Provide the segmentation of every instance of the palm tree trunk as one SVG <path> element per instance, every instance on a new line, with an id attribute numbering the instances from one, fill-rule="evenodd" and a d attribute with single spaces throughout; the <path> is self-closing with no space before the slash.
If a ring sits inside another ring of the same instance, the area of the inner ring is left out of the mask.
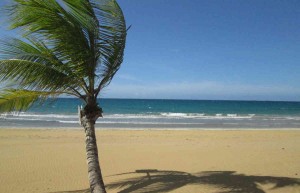
<path id="1" fill-rule="evenodd" d="M 86 153 L 87 157 L 88 173 L 89 180 L 91 193 L 106 193 L 106 192 L 103 180 L 99 163 L 98 154 L 98 150 L 96 141 L 95 128 L 95 122 L 99 116 L 101 116 L 102 111 L 100 112 L 91 111 L 81 110 L 81 114 L 80 117 L 81 123 L 85 130 L 86 138 Z"/>

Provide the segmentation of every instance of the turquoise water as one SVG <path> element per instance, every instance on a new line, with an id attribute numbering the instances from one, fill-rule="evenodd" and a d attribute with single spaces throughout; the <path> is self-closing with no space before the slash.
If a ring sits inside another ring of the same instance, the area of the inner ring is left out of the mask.
<path id="1" fill-rule="evenodd" d="M 104 117 L 97 120 L 97 128 L 132 128 L 136 129 L 151 128 L 164 128 L 168 129 L 185 128 L 285 128 L 300 128 L 300 102 L 281 102 L 247 101 L 224 101 L 202 100 L 154 100 L 132 99 L 101 99 L 99 103 L 104 112 Z M 78 105 L 82 105 L 80 100 L 69 98 L 60 98 L 54 102 L 50 100 L 42 106 L 34 106 L 26 112 L 5 114 L 0 115 L 0 127 L 80 127 L 78 123 L 77 109 Z"/>

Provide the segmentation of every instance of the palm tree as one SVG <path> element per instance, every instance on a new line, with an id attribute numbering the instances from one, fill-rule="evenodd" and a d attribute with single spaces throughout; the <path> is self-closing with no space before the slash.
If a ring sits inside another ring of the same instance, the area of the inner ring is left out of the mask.
<path id="1" fill-rule="evenodd" d="M 25 111 L 36 103 L 43 103 L 48 99 L 55 98 L 62 94 L 70 95 L 80 98 L 84 104 L 84 108 L 80 109 L 80 120 L 86 134 L 86 150 L 90 188 L 92 193 L 106 192 L 103 181 L 98 159 L 98 153 L 95 132 L 95 121 L 102 116 L 102 111 L 97 102 L 97 98 L 104 87 L 109 84 L 122 63 L 127 31 L 123 13 L 116 0 L 13 0 L 13 4 L 7 7 L 8 15 L 11 22 L 11 29 L 19 29 L 22 39 L 6 38 L 0 42 L 0 81 L 14 83 L 0 91 L 0 112 Z"/>

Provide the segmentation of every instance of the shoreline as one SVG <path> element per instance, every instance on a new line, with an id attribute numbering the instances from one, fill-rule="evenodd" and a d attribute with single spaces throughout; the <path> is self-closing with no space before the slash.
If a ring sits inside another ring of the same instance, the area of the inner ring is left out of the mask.
<path id="1" fill-rule="evenodd" d="M 224 131 L 274 131 L 300 131 L 300 128 L 278 128 L 274 127 L 270 128 L 242 128 L 217 128 L 219 127 L 213 128 L 163 128 L 138 128 L 140 129 L 132 128 L 124 128 L 126 127 L 118 128 L 102 128 L 96 127 L 95 130 L 98 131 L 102 130 L 105 131 Z M 0 125 L 0 130 L 80 130 L 84 128 L 80 126 L 76 127 L 1 127 Z"/>

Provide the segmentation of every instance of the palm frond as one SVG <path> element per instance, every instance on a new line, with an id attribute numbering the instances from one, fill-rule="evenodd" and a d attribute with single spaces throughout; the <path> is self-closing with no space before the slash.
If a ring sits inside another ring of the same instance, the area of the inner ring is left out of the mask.
<path id="1" fill-rule="evenodd" d="M 94 76 L 96 77 L 91 77 L 90 86 L 96 86 L 97 94 L 101 89 L 109 84 L 113 77 L 120 67 L 123 60 L 124 51 L 127 32 L 125 20 L 123 13 L 117 2 L 114 0 L 104 0 L 100 1 L 94 0 L 85 1 L 63 0 L 67 5 L 70 9 L 69 11 L 71 15 L 82 20 L 83 17 L 82 12 L 89 14 L 85 18 L 90 18 L 90 22 L 92 23 L 92 29 L 87 27 L 86 30 L 87 35 L 89 44 L 91 48 L 91 52 L 93 52 L 95 57 L 93 61 L 90 62 L 90 76 Z M 99 78 L 99 81 L 93 81 L 94 78 Z M 98 85 L 94 85 L 95 82 Z"/>
<path id="2" fill-rule="evenodd" d="M 19 111 L 27 110 L 29 108 L 36 102 L 44 102 L 47 98 L 51 97 L 53 98 L 57 97 L 60 93 L 55 92 L 39 91 L 22 90 L 18 89 L 7 89 L 3 91 L 2 90 L 0 97 L 0 112 L 4 112 Z"/>
<path id="3" fill-rule="evenodd" d="M 100 3 L 96 3 L 99 1 L 91 1 L 91 5 L 94 7 L 95 13 L 99 21 L 99 29 L 100 33 L 99 38 L 96 45 L 99 51 L 100 59 L 100 64 L 97 71 L 97 76 L 101 78 L 101 80 L 98 84 L 97 89 L 97 95 L 101 89 L 108 85 L 116 73 L 119 69 L 122 62 L 123 62 L 123 58 L 126 40 L 127 32 L 125 19 L 122 11 L 118 4 L 115 0 L 105 0 Z"/>
<path id="4" fill-rule="evenodd" d="M 116 0 L 17 0 L 13 0 L 14 4 L 7 8 L 12 23 L 11 28 L 13 29 L 18 28 L 25 39 L 27 40 L 23 41 L 16 39 L 8 40 L 1 43 L 0 50 L 0 80 L 12 80 L 19 83 L 19 89 L 35 90 L 51 92 L 58 91 L 74 95 L 83 99 L 87 96 L 96 98 L 102 88 L 109 84 L 117 71 L 118 71 L 123 60 L 127 31 L 123 13 Z"/>
<path id="5" fill-rule="evenodd" d="M 0 54 L 0 80 L 13 80 L 18 82 L 23 87 L 29 87 L 32 89 L 36 88 L 40 90 L 55 90 L 61 88 L 67 89 L 68 87 L 79 88 L 82 83 L 62 62 L 55 56 L 51 50 L 46 47 L 43 43 L 37 40 L 28 39 L 32 44 L 16 39 L 8 39 L 4 41 L 1 41 Z"/>
<path id="6" fill-rule="evenodd" d="M 15 0 L 16 3 L 8 9 L 11 14 L 11 18 L 13 25 L 10 27 L 20 29 L 24 36 L 35 36 L 47 43 L 48 47 L 51 47 L 61 61 L 73 61 L 67 63 L 74 73 L 80 74 L 88 76 L 88 70 L 86 67 L 87 61 L 93 58 L 85 32 L 84 27 L 89 26 L 89 18 L 83 21 L 71 14 L 55 0 Z"/>

